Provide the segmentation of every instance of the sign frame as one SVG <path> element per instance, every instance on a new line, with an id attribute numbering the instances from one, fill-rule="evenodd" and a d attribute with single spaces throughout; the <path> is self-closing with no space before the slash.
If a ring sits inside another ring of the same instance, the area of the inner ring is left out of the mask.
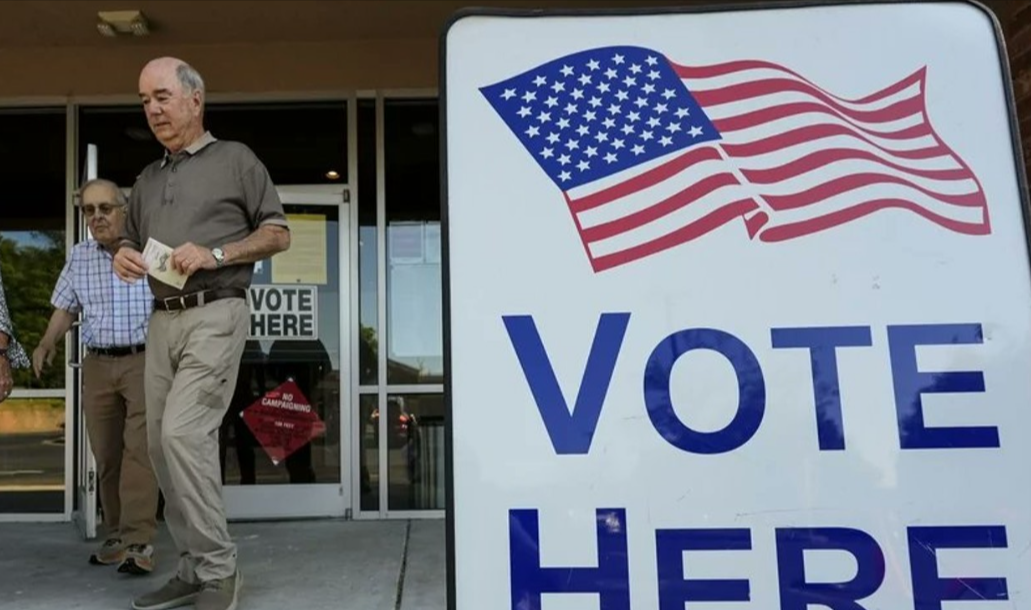
<path id="1" fill-rule="evenodd" d="M 716 4 L 714 0 L 712 4 L 693 6 L 593 9 L 550 8 L 544 9 L 517 9 L 482 7 L 463 8 L 451 14 L 442 26 L 438 38 L 438 59 L 440 190 L 443 336 L 443 396 L 445 412 L 446 586 L 447 610 L 467 610 L 456 606 L 456 577 L 454 491 L 454 453 L 453 430 L 454 423 L 451 335 L 452 288 L 450 273 L 450 229 L 448 169 L 448 94 L 447 82 L 448 34 L 454 24 L 467 17 L 503 17 L 525 19 L 535 19 L 559 17 L 595 17 L 681 15 L 852 6 L 942 4 L 960 4 L 978 9 L 988 17 L 992 25 L 1003 85 L 1014 165 L 1023 222 L 1026 259 L 1031 264 L 1031 198 L 1014 94 L 1013 79 L 1002 26 L 997 16 L 988 6 L 976 0 L 789 0 L 764 2 Z"/>

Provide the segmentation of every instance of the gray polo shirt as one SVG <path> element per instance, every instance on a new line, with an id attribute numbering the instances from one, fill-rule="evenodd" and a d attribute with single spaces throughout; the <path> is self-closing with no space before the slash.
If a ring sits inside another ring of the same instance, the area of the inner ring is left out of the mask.
<path id="1" fill-rule="evenodd" d="M 221 247 L 243 239 L 264 224 L 288 226 L 280 199 L 265 167 L 251 150 L 242 143 L 217 140 L 207 131 L 203 137 L 185 150 L 173 155 L 166 152 L 164 158 L 148 165 L 137 179 L 130 197 L 124 238 L 140 251 L 151 237 L 173 248 L 188 242 L 209 248 Z M 208 289 L 229 287 L 246 288 L 251 285 L 254 264 L 238 264 L 215 270 L 200 270 L 190 277 L 182 291 L 148 276 L 152 292 L 160 299 Z"/>

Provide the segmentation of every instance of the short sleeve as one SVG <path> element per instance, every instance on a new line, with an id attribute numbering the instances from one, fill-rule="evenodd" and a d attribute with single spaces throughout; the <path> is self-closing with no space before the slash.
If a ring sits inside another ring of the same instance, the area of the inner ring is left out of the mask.
<path id="1" fill-rule="evenodd" d="M 73 281 L 75 269 L 75 249 L 72 254 L 68 259 L 61 272 L 56 283 L 51 298 L 51 303 L 55 308 L 67 311 L 76 314 L 81 311 L 81 304 L 76 294 Z"/>
<path id="2" fill-rule="evenodd" d="M 256 161 L 243 176 L 243 188 L 248 213 L 254 229 L 266 224 L 277 225 L 286 228 L 288 224 L 280 198 L 277 191 L 265 166 L 260 161 Z"/>

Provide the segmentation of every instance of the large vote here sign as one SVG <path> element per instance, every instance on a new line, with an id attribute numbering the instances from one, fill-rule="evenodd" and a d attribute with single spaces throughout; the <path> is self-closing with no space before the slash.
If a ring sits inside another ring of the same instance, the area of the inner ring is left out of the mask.
<path id="1" fill-rule="evenodd" d="M 732 10 L 548 13 L 467 12 L 454 17 L 442 35 L 448 380 L 450 608 L 461 610 L 676 610 L 717 607 L 795 610 L 1031 608 L 1031 295 L 1024 181 L 1004 53 L 993 17 L 978 5 L 949 1 L 830 4 Z"/>

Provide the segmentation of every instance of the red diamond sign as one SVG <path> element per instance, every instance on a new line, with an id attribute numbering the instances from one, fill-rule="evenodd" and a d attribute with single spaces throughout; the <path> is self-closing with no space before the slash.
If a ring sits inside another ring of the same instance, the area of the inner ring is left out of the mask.
<path id="1" fill-rule="evenodd" d="M 294 381 L 288 380 L 242 411 L 240 415 L 276 466 L 323 431 L 326 427 Z"/>

